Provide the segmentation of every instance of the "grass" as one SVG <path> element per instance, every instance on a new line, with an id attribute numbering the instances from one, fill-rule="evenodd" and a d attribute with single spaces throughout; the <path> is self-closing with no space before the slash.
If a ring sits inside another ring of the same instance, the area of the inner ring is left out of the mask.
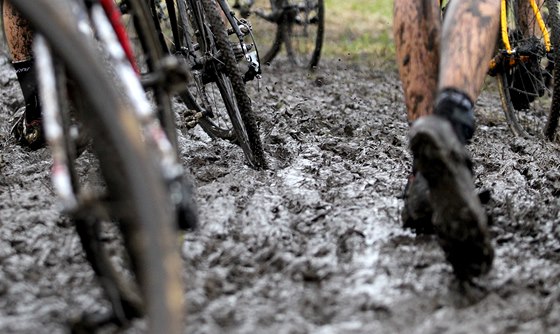
<path id="1" fill-rule="evenodd" d="M 325 23 L 326 29 L 323 56 L 327 58 L 336 58 L 374 65 L 380 63 L 394 60 L 395 51 L 392 34 L 392 22 L 393 0 L 371 0 L 367 1 L 361 0 L 325 0 L 325 8 L 326 16 Z"/>

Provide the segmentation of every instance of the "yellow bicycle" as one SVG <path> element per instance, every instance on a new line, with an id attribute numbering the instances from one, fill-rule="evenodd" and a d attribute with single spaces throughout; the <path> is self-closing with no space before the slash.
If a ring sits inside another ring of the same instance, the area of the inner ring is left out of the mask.
<path id="1" fill-rule="evenodd" d="M 489 74 L 496 76 L 502 105 L 510 129 L 517 135 L 528 137 L 544 137 L 550 140 L 554 139 L 560 113 L 559 87 L 560 83 L 557 70 L 560 33 L 560 16 L 558 0 L 502 0 L 500 26 L 500 31 L 495 55 L 490 63 Z"/>
<path id="2" fill-rule="evenodd" d="M 538 137 L 554 140 L 560 114 L 560 78 L 554 78 L 557 74 L 558 55 L 560 36 L 560 16 L 558 0 L 501 0 L 500 27 L 495 53 L 489 64 L 488 74 L 497 78 L 498 88 L 501 102 L 509 128 L 516 135 L 526 137 Z M 445 1 L 438 0 L 443 15 L 451 0 Z"/>

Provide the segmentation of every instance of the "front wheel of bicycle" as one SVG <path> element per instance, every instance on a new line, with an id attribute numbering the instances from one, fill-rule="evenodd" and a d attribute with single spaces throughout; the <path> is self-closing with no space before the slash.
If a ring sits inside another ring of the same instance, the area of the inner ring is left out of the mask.
<path id="1" fill-rule="evenodd" d="M 214 0 L 203 0 L 198 3 L 202 5 L 205 21 L 191 17 L 191 26 L 198 27 L 196 37 L 200 46 L 200 55 L 214 55 L 218 59 L 208 59 L 195 76 L 197 85 L 196 94 L 201 104 L 207 106 L 207 110 L 212 110 L 213 116 L 206 116 L 199 121 L 202 128 L 212 136 L 230 140 L 241 147 L 250 166 L 256 169 L 267 169 L 267 163 L 259 133 L 252 109 L 252 103 L 247 93 L 244 81 L 239 68 L 232 46 L 235 42 L 228 38 L 227 30 L 219 8 Z M 227 115 L 221 115 L 222 111 L 227 111 Z"/>
<path id="2" fill-rule="evenodd" d="M 504 47 L 503 37 L 500 38 L 498 54 L 500 71 L 497 77 L 502 104 L 510 130 L 517 135 L 528 137 L 544 137 L 543 133 L 546 132 L 546 137 L 552 140 L 557 124 L 558 116 L 556 112 L 560 107 L 560 81 L 555 78 L 558 74 L 558 50 L 560 34 L 559 6 L 556 0 L 539 1 L 539 10 L 543 15 L 545 25 L 550 39 L 549 44 L 540 29 L 537 17 L 529 6 L 529 1 L 507 1 L 507 23 L 509 43 L 513 52 L 508 53 Z"/>
<path id="3" fill-rule="evenodd" d="M 257 41 L 261 46 L 270 45 L 262 58 L 264 63 L 270 63 L 276 58 L 282 48 L 285 48 L 286 58 L 278 61 L 287 61 L 291 64 L 312 70 L 319 64 L 323 42 L 325 18 L 324 0 L 256 0 L 252 6 L 256 17 L 253 24 Z"/>
<path id="4" fill-rule="evenodd" d="M 51 117 L 45 128 L 54 160 L 65 164 L 55 164 L 53 168 L 53 181 L 70 200 L 65 202 L 71 217 L 74 221 L 86 255 L 107 295 L 115 297 L 115 291 L 109 291 L 106 287 L 114 287 L 118 284 L 105 284 L 113 277 L 100 266 L 98 249 L 105 246 L 98 222 L 99 218 L 108 217 L 117 221 L 118 230 L 113 234 L 122 236 L 124 254 L 128 257 L 133 280 L 138 283 L 138 299 L 131 298 L 124 308 L 131 307 L 135 316 L 146 314 L 148 318 L 148 331 L 156 333 L 180 333 L 182 323 L 182 297 L 180 259 L 173 231 L 174 221 L 164 183 L 153 158 L 143 141 L 138 121 L 119 96 L 93 41 L 81 33 L 67 8 L 57 1 L 19 0 L 12 3 L 31 23 L 36 32 L 45 38 L 48 47 L 36 46 L 35 50 L 51 50 L 57 65 L 53 67 L 46 56 L 37 56 L 39 79 L 42 88 L 49 87 L 50 94 L 46 97 L 46 89 L 40 89 L 45 113 L 60 115 L 55 112 L 57 103 L 49 99 L 62 93 L 62 89 L 55 89 L 55 82 L 60 82 L 56 87 L 63 89 L 66 75 L 73 81 L 71 87 L 78 93 L 73 100 L 70 91 L 68 96 L 74 103 L 76 120 L 86 128 L 86 132 L 92 139 L 93 156 L 99 165 L 100 189 L 84 187 L 74 164 L 74 158 L 66 149 L 72 135 L 66 131 L 69 120 L 60 122 L 63 126 L 56 126 L 55 117 Z M 113 303 L 114 313 L 120 313 L 117 304 Z M 41 74 L 48 75 L 49 80 L 41 80 Z M 40 55 L 48 55 L 51 51 L 41 51 Z M 61 67 L 60 71 L 46 70 Z"/>

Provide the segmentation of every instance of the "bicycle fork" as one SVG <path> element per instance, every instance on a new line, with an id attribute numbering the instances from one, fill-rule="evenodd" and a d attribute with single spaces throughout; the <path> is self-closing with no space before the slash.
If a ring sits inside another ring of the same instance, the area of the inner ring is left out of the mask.
<path id="1" fill-rule="evenodd" d="M 244 72 L 244 76 L 243 78 L 245 82 L 253 80 L 255 78 L 260 79 L 261 72 L 260 59 L 258 53 L 258 49 L 252 33 L 252 27 L 248 20 L 244 19 L 237 19 L 229 7 L 228 3 L 224 0 L 217 0 L 219 6 L 228 22 L 231 27 L 227 31 L 228 35 L 236 34 L 239 43 L 232 46 L 235 56 L 238 62 L 243 59 L 246 61 L 247 68 Z M 247 35 L 253 43 L 247 44 L 244 41 Z M 249 6 L 253 4 L 252 1 L 248 3 Z"/>

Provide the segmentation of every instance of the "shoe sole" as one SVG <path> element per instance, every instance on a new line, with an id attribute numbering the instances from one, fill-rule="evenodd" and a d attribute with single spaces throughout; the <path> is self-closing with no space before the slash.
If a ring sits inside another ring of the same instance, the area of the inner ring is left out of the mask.
<path id="1" fill-rule="evenodd" d="M 451 264 L 457 278 L 464 280 L 485 274 L 490 270 L 494 255 L 487 227 L 487 218 L 475 190 L 471 173 L 466 164 L 466 153 L 448 123 L 436 117 L 429 117 L 421 123 L 411 129 L 411 149 L 417 163 L 417 167 L 427 180 L 430 190 L 430 199 L 434 208 L 433 221 L 440 245 L 444 251 L 447 259 Z"/>

